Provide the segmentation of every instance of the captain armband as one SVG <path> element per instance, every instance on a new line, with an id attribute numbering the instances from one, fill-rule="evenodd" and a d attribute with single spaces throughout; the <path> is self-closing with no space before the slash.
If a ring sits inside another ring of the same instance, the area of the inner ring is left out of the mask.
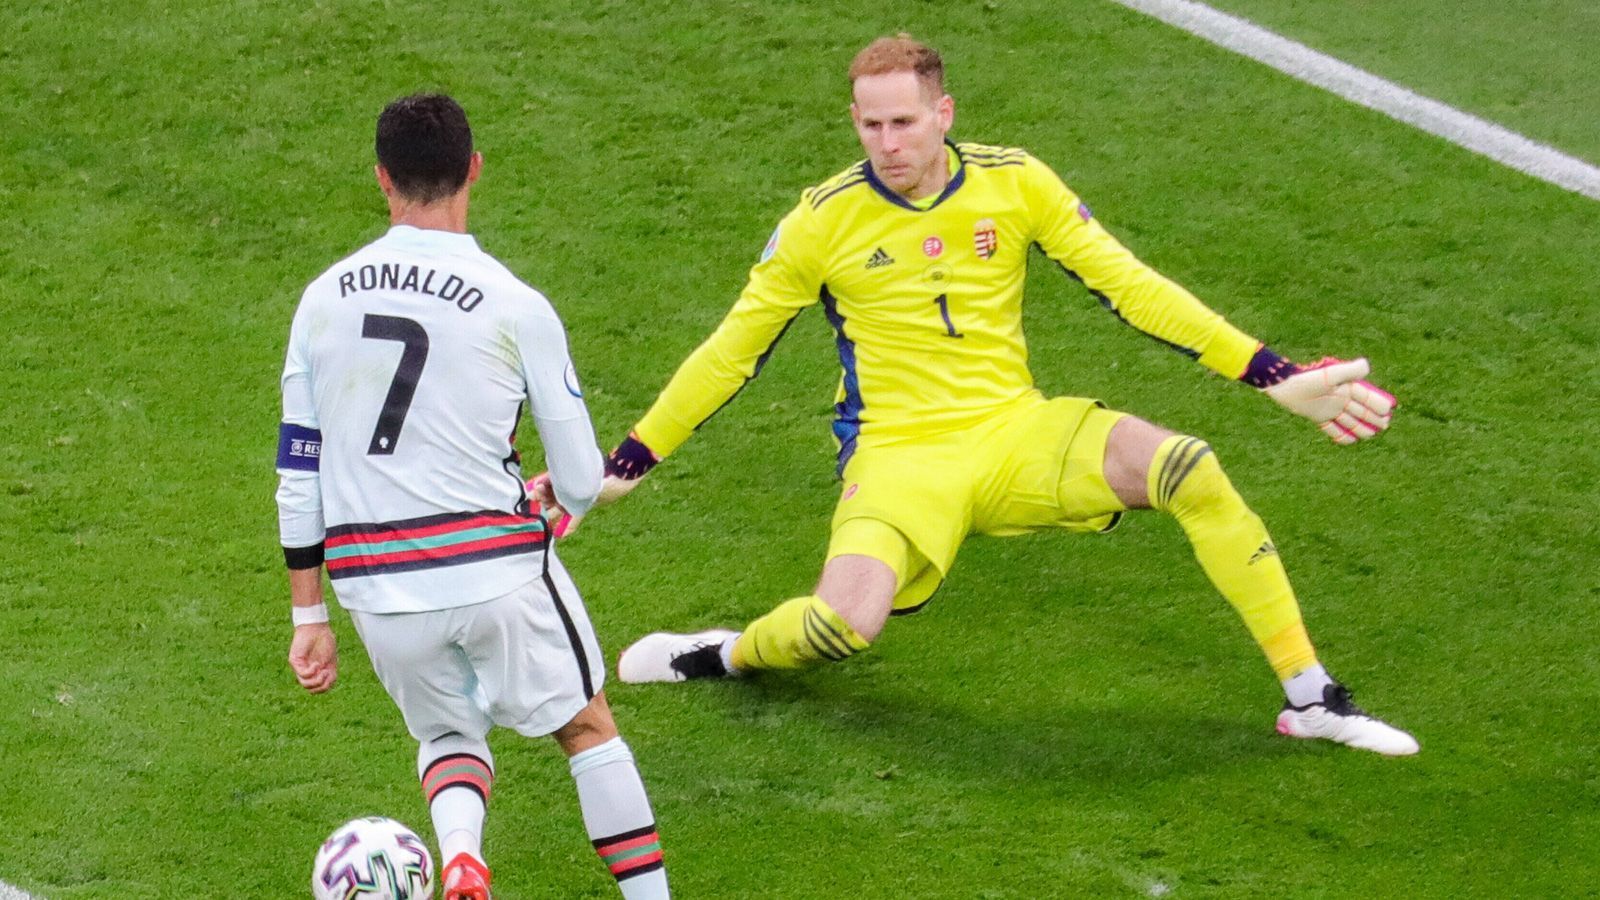
<path id="1" fill-rule="evenodd" d="M 322 439 L 320 430 L 290 423 L 284 421 L 280 426 L 276 468 L 312 472 L 318 472 Z"/>

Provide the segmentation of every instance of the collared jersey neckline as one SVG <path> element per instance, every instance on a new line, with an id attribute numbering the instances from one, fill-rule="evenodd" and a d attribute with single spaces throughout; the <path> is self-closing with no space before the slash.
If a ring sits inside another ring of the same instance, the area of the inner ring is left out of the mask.
<path id="1" fill-rule="evenodd" d="M 950 178 L 942 192 L 932 197 L 916 201 L 909 200 L 883 183 L 876 174 L 869 159 L 865 165 L 865 177 L 870 186 L 883 198 L 896 205 L 914 212 L 924 212 L 935 208 L 958 190 L 965 180 L 965 163 L 955 145 L 946 138 L 945 143 L 950 169 Z"/>

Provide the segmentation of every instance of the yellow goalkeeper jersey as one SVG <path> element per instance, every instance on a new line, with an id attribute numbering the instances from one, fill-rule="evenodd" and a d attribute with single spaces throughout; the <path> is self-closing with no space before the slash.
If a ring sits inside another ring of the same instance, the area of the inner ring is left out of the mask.
<path id="1" fill-rule="evenodd" d="M 780 337 L 801 311 L 820 302 L 834 330 L 842 370 L 833 429 L 846 456 L 857 441 L 897 440 L 958 430 L 1034 392 L 1020 314 L 1029 247 L 1037 245 L 1121 319 L 1232 379 L 1242 375 L 1259 342 L 1234 328 L 1185 290 L 1141 262 L 1099 224 L 1090 211 L 1050 168 L 1023 150 L 963 143 L 951 145 L 952 177 L 933 205 L 923 210 L 881 183 L 866 160 L 806 192 L 773 233 L 738 300 L 714 333 L 690 355 L 634 430 L 640 441 L 664 458 L 756 375 Z"/>

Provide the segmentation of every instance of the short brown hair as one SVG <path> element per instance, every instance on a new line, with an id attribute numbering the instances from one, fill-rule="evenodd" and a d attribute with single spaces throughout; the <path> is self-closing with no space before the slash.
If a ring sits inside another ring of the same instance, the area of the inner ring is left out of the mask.
<path id="1" fill-rule="evenodd" d="M 849 77 L 852 85 L 862 76 L 907 72 L 914 73 L 935 98 L 944 95 L 944 65 L 937 51 L 913 39 L 909 34 L 903 32 L 891 37 L 882 37 L 875 40 L 856 55 L 849 68 Z"/>

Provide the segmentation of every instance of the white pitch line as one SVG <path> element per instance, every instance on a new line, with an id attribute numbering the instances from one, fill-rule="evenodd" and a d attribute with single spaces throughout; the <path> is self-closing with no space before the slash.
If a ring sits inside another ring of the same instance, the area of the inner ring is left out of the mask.
<path id="1" fill-rule="evenodd" d="M 1544 181 L 1600 201 L 1600 168 L 1494 124 L 1412 91 L 1241 19 L 1192 0 L 1111 0 L 1116 3 L 1158 19 L 1356 103 L 1375 110 Z"/>
<path id="2" fill-rule="evenodd" d="M 37 900 L 39 899 L 5 882 L 0 881 L 0 900 Z"/>

